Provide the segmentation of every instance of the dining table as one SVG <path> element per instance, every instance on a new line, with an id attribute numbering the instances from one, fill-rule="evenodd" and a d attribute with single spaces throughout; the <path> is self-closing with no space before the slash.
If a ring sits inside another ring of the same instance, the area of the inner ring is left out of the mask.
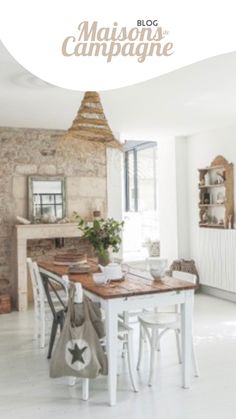
<path id="1" fill-rule="evenodd" d="M 180 305 L 181 321 L 182 370 L 181 379 L 182 387 L 186 389 L 190 387 L 191 379 L 191 349 L 193 316 L 194 291 L 197 285 L 169 276 L 163 277 L 161 281 L 154 281 L 148 276 L 127 272 L 124 280 L 118 281 L 112 281 L 104 285 L 98 285 L 93 281 L 92 274 L 88 273 L 70 273 L 69 267 L 55 264 L 53 261 L 43 261 L 38 263 L 41 272 L 57 280 L 66 275 L 71 282 L 78 282 L 82 285 L 83 291 L 92 301 L 99 302 L 105 313 L 106 347 L 108 362 L 108 387 L 109 403 L 112 407 L 117 401 L 117 360 L 118 342 L 117 338 L 118 330 L 118 314 L 125 312 L 136 311 L 146 309 L 153 309 L 165 306 L 176 305 Z"/>

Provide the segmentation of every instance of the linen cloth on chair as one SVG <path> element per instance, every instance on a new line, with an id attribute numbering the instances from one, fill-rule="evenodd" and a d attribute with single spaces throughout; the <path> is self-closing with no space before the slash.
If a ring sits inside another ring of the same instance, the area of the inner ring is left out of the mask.
<path id="1" fill-rule="evenodd" d="M 107 363 L 107 358 L 98 336 L 104 335 L 104 331 L 98 321 L 99 317 L 97 310 L 92 308 L 94 304 L 85 296 L 82 305 L 78 304 L 80 308 L 76 316 L 76 305 L 74 304 L 75 286 L 71 284 L 69 292 L 68 310 L 66 314 L 65 322 L 50 363 L 50 377 L 55 378 L 65 376 L 74 376 L 86 378 L 96 378 L 99 374 L 106 375 L 108 370 Z M 92 316 L 91 312 L 96 313 L 96 329 L 93 323 Z M 83 310 L 83 315 L 79 312 L 82 306 Z"/>

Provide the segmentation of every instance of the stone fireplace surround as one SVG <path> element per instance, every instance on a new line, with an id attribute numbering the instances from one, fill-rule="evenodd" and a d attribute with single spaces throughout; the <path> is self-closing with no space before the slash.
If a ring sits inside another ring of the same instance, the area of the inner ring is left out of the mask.
<path id="1" fill-rule="evenodd" d="M 64 138 L 64 131 L 39 129 L 16 128 L 0 128 L 0 242 L 0 292 L 11 293 L 13 306 L 17 307 L 18 293 L 14 248 L 12 241 L 17 215 L 27 218 L 27 175 L 58 175 L 66 177 L 67 203 L 67 214 L 70 218 L 75 210 L 82 216 L 91 219 L 93 209 L 99 209 L 104 217 L 107 213 L 107 184 L 112 189 L 111 179 L 107 182 L 107 172 L 112 172 L 114 166 L 107 168 L 107 155 L 109 151 L 104 144 L 88 142 L 81 140 Z M 80 239 L 75 242 L 66 239 L 67 245 L 71 249 L 74 245 L 79 252 L 80 244 Z M 34 253 L 35 242 L 30 240 L 28 244 L 28 254 Z M 43 249 L 45 245 L 44 239 L 36 242 L 37 246 Z M 120 151 L 112 149 L 112 153 L 121 155 Z M 28 227 L 18 227 L 18 231 L 22 231 Z M 26 290 L 23 282 L 22 296 Z M 24 297 L 19 303 L 25 305 Z M 117 176 L 114 182 L 117 189 Z M 41 228 L 35 225 L 34 229 Z M 78 234 L 78 230 L 73 235 Z M 15 243 L 19 248 L 19 243 Z M 33 236 L 37 239 L 41 238 Z"/>
<path id="2" fill-rule="evenodd" d="M 69 223 L 67 224 L 46 224 L 16 225 L 14 230 L 13 239 L 13 249 L 14 266 L 16 270 L 15 275 L 17 279 L 17 307 L 19 311 L 26 311 L 28 304 L 28 295 L 27 272 L 26 257 L 27 259 L 27 243 L 32 240 L 44 239 L 67 238 L 78 238 L 80 234 L 76 223 Z"/>

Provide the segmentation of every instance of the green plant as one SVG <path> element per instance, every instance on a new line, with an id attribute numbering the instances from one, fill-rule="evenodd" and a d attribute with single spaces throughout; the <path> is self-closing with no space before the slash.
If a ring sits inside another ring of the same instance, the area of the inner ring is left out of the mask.
<path id="1" fill-rule="evenodd" d="M 106 219 L 96 219 L 92 222 L 89 223 L 84 220 L 79 214 L 75 213 L 75 216 L 78 221 L 78 226 L 79 230 L 83 233 L 83 238 L 87 239 L 92 245 L 94 249 L 98 255 L 103 255 L 107 252 L 109 248 L 116 254 L 119 250 L 121 242 L 121 233 L 124 225 L 124 221 L 120 222 L 117 221 L 112 218 Z"/>

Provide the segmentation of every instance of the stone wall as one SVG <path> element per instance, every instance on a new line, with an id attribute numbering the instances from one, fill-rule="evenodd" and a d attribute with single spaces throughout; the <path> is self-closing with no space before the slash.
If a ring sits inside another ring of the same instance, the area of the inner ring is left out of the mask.
<path id="1" fill-rule="evenodd" d="M 16 279 L 11 272 L 12 259 L 11 254 L 11 241 L 16 215 L 27 217 L 27 175 L 58 175 L 66 177 L 67 216 L 71 217 L 74 211 L 78 212 L 84 217 L 91 219 L 93 210 L 99 208 L 105 217 L 107 208 L 106 175 L 107 170 L 106 153 L 105 145 L 73 139 L 64 139 L 64 131 L 52 130 L 13 128 L 0 128 L 0 292 L 8 292 L 12 294 Z M 45 248 L 48 255 L 52 257 L 57 252 L 62 250 L 55 247 L 55 241 L 29 242 L 28 253 L 36 259 L 45 257 Z M 66 239 L 63 251 L 70 249 L 84 249 L 85 244 L 79 241 Z"/>

